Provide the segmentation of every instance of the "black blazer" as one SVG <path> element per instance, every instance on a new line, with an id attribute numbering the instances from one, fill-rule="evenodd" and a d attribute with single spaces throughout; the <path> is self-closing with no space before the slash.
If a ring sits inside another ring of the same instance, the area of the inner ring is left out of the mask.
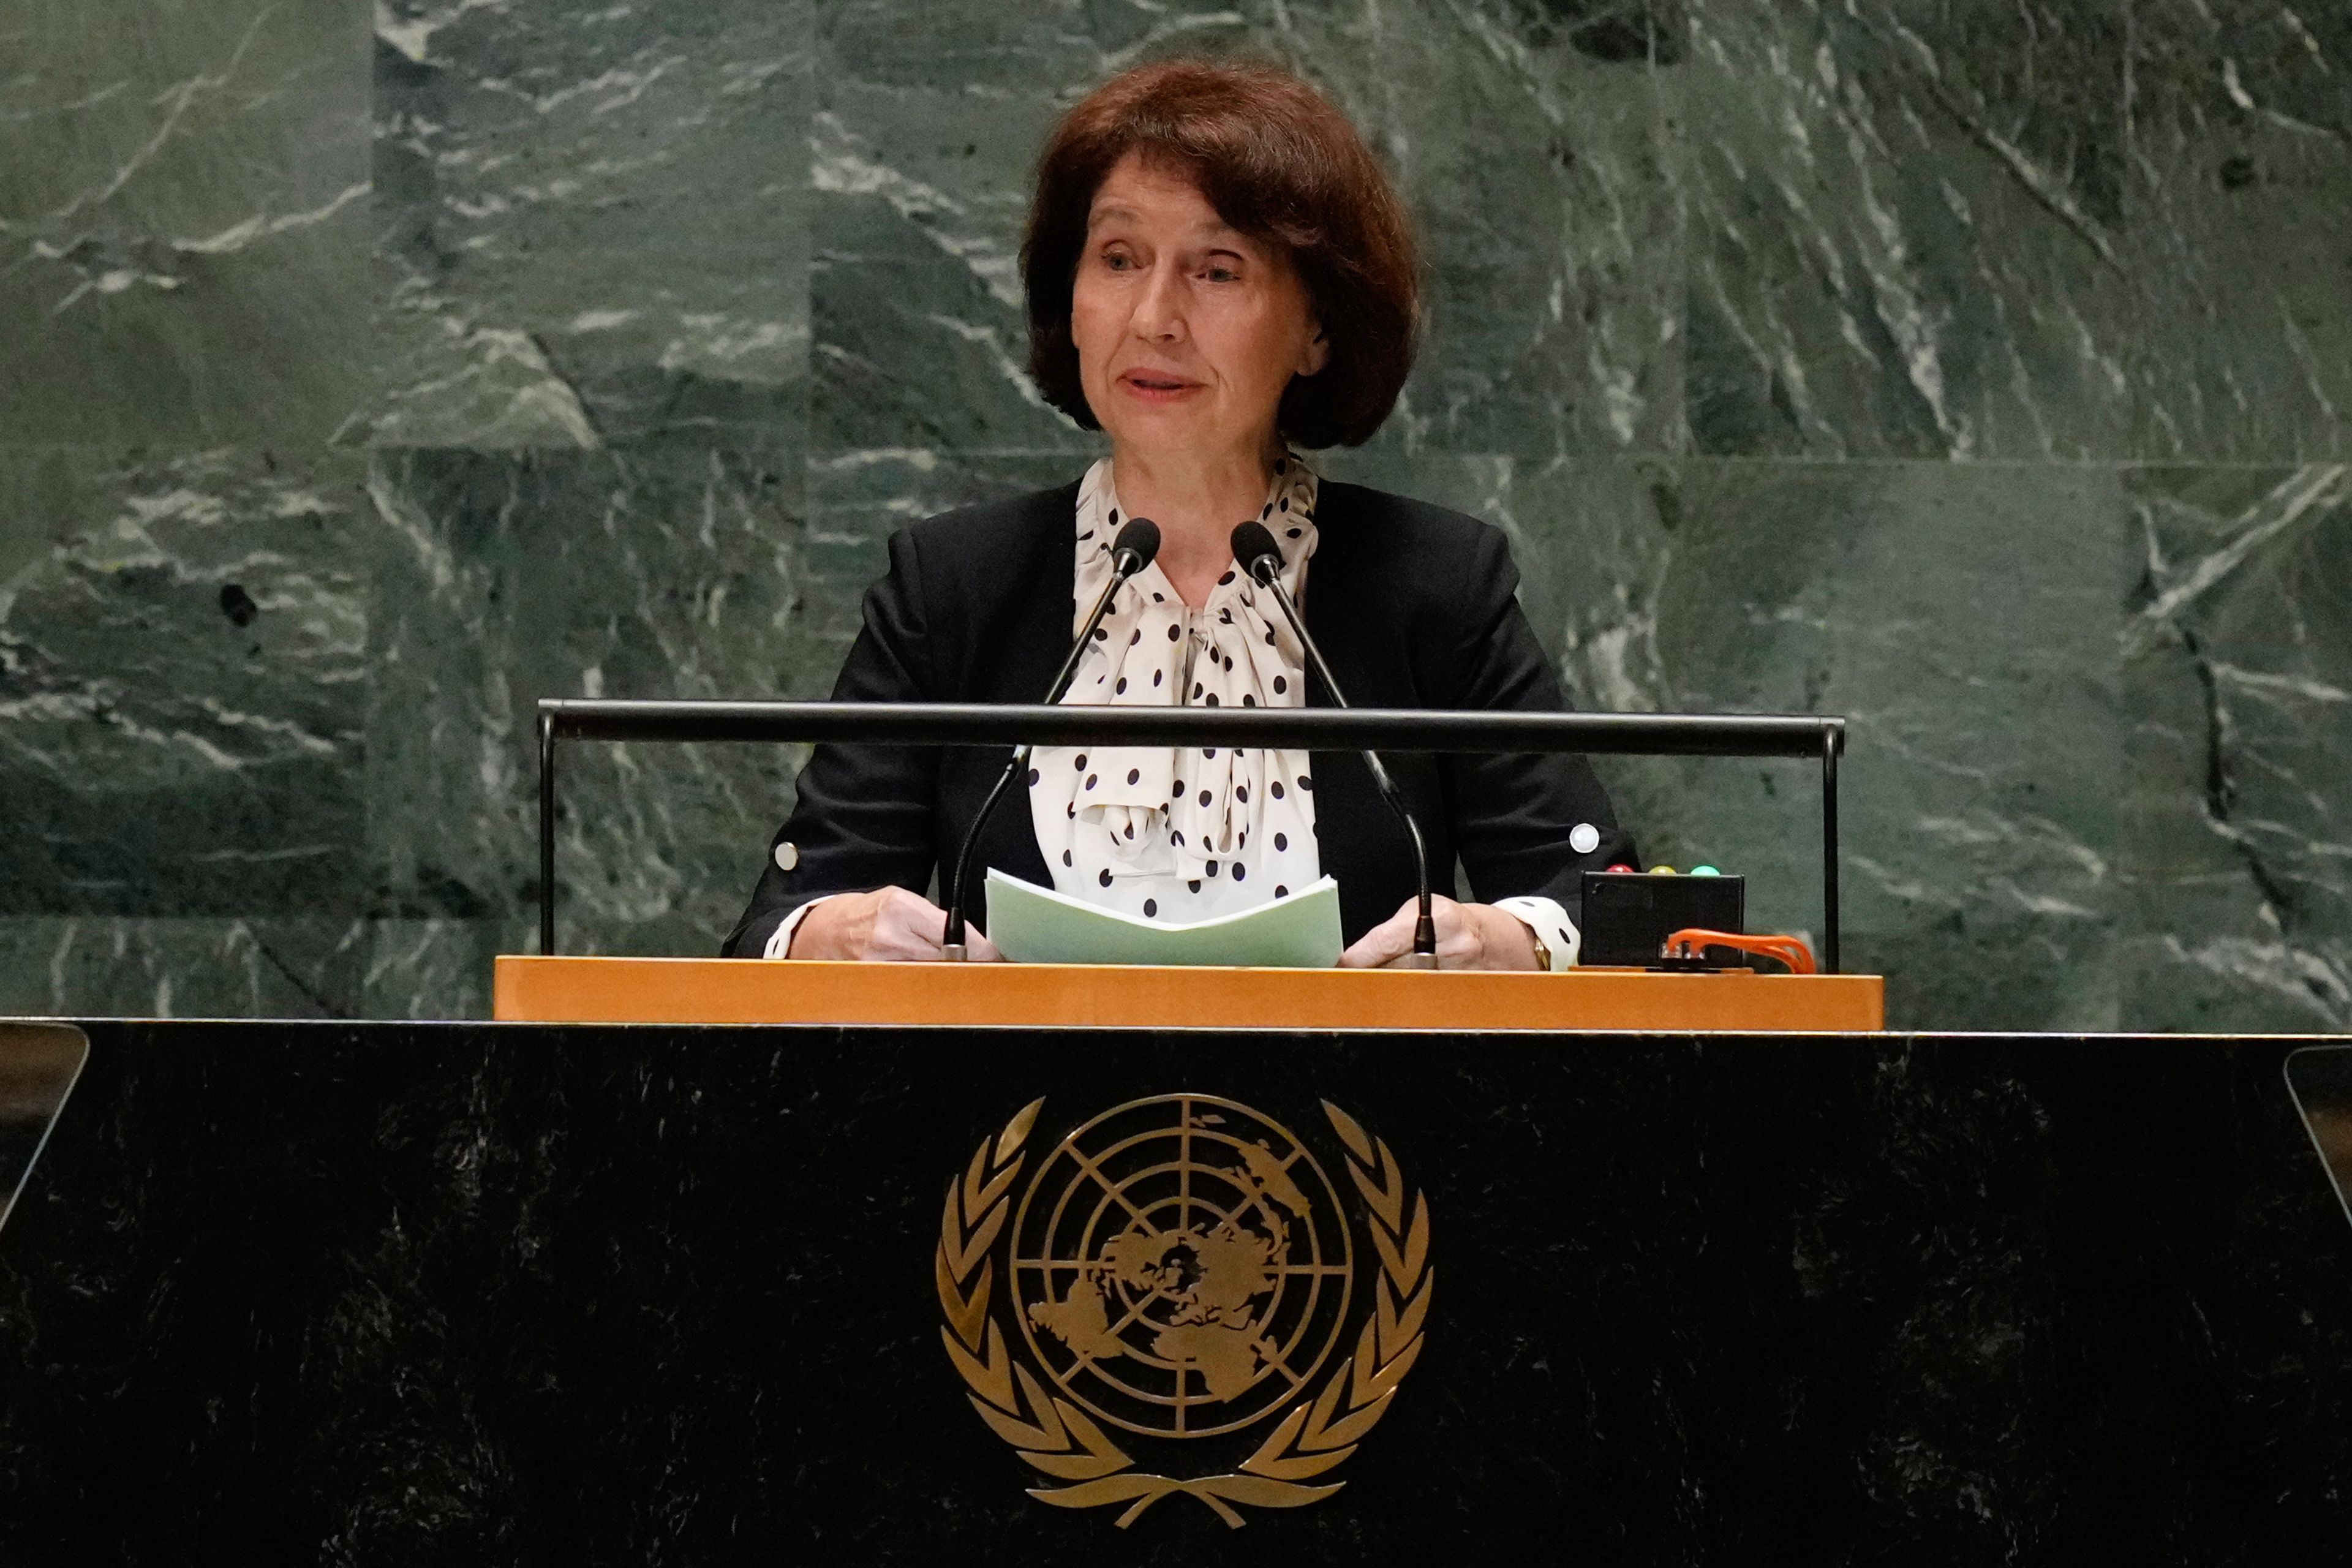
<path id="1" fill-rule="evenodd" d="M 1308 571 L 1303 615 L 1349 701 L 1360 707 L 1554 710 L 1563 706 L 1557 682 L 1516 598 L 1517 576 L 1502 533 L 1468 517 L 1387 493 L 1325 480 L 1318 498 L 1318 546 Z M 1032 703 L 1041 700 L 1070 644 L 1076 484 L 931 519 L 891 537 L 889 573 L 867 592 L 862 628 L 835 687 L 835 700 Z M 799 778 L 796 809 L 776 835 L 749 908 L 721 951 L 758 958 L 780 922 L 813 897 L 896 884 L 922 894 L 953 855 L 1010 753 L 1004 751 L 837 744 L 818 747 Z M 1525 894 L 1552 898 L 1578 915 L 1580 871 L 1635 858 L 1599 781 L 1580 756 L 1384 756 L 1425 837 L 1433 876 L 1446 892 L 1457 857 L 1479 900 Z M 1415 893 L 1409 843 L 1356 752 L 1312 752 L 1321 868 L 1339 881 L 1344 935 L 1351 942 Z M 982 834 L 980 863 L 1046 887 L 1053 883 L 1019 795 L 1001 805 Z M 1600 829 L 1600 846 L 1579 857 L 1568 840 L 1580 822 Z M 775 845 L 797 846 L 794 868 L 778 868 Z M 985 930 L 984 888 L 974 888 L 971 918 Z M 1308 681 L 1307 705 L 1331 705 L 1318 680 Z"/>

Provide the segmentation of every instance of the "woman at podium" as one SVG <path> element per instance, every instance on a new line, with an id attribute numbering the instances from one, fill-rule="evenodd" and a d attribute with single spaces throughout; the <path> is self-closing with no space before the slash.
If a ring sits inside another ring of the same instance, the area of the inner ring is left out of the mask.
<path id="1" fill-rule="evenodd" d="M 1402 203 L 1351 124 L 1303 81 L 1273 67 L 1172 59 L 1114 78 L 1065 116 L 1042 155 L 1022 258 L 1034 382 L 1075 422 L 1107 435 L 1110 451 L 1069 485 L 933 519 L 897 534 L 834 692 L 836 701 L 1033 702 L 1043 697 L 1113 572 L 1109 543 L 1129 519 L 1150 518 L 1160 532 L 1156 558 L 1120 587 L 1063 701 L 1294 707 L 1311 702 L 1302 648 L 1269 596 L 1235 566 L 1230 537 L 1238 522 L 1259 520 L 1280 549 L 1279 574 L 1348 700 L 1365 707 L 1557 710 L 1559 686 L 1516 600 L 1517 573 L 1499 531 L 1415 500 L 1322 479 L 1301 450 L 1363 443 L 1390 414 L 1411 365 L 1420 321 L 1414 238 Z M 1416 883 L 1409 844 L 1358 755 L 1205 748 L 1039 749 L 1025 785 L 982 826 L 977 863 L 1143 919 L 1193 921 L 1281 898 L 1328 873 L 1339 888 L 1346 965 L 1386 965 L 1412 952 Z M 950 866 L 1003 763 L 977 749 L 838 744 L 817 748 L 728 953 L 751 957 L 923 960 L 941 957 L 944 914 L 923 893 Z M 1439 961 L 1444 967 L 1546 968 L 1574 962 L 1579 874 L 1634 858 L 1598 779 L 1578 756 L 1396 756 L 1391 766 L 1442 884 L 1458 859 L 1478 902 L 1436 900 Z M 995 956 L 977 930 L 970 955 Z"/>

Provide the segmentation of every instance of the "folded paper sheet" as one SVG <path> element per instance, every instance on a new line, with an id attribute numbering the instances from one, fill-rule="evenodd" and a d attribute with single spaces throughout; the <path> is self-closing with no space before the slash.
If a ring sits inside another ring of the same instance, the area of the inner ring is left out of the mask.
<path id="1" fill-rule="evenodd" d="M 1325 968 L 1334 965 L 1343 949 L 1336 881 L 1327 876 L 1293 894 L 1249 910 L 1189 924 L 1150 920 L 1107 910 L 991 869 L 987 876 L 987 933 L 1005 957 L 1016 962 L 1048 963 Z"/>

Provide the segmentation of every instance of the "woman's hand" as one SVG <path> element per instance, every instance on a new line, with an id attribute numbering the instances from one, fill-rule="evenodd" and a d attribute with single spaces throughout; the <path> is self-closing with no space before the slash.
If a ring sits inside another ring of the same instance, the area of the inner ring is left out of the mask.
<path id="1" fill-rule="evenodd" d="M 946 917 L 944 911 L 921 896 L 893 885 L 870 893 L 830 897 L 810 910 L 793 934 L 787 954 L 788 958 L 887 962 L 926 962 L 941 960 Z M 1002 954 L 977 927 L 966 924 L 967 956 L 973 961 L 1002 961 Z"/>
<path id="2" fill-rule="evenodd" d="M 1442 896 L 1431 900 L 1441 969 L 1536 970 L 1538 963 L 1533 935 L 1527 925 L 1507 911 L 1484 904 L 1464 904 Z M 1409 899 L 1392 917 L 1369 931 L 1342 954 L 1339 962 L 1341 967 L 1382 967 L 1412 953 L 1414 931 L 1418 921 L 1418 899 Z"/>

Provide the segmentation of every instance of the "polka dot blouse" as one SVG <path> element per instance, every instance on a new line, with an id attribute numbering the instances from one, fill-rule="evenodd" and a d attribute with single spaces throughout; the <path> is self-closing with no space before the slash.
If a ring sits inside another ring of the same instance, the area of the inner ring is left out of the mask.
<path id="1" fill-rule="evenodd" d="M 1041 748 L 1033 754 L 1028 793 L 1034 832 L 1058 891 L 1145 919 L 1192 921 L 1255 907 L 1307 886 L 1320 876 L 1311 768 L 1305 751 L 1191 748 Z M 1081 662 L 1064 701 L 1074 705 L 1298 707 L 1304 702 L 1303 654 L 1276 606 L 1235 567 L 1221 576 L 1200 608 L 1188 607 L 1156 563 L 1124 584 Z M 1110 542 L 1124 521 L 1107 458 L 1094 464 L 1080 487 L 1075 521 L 1074 636 L 1111 576 Z M 1260 517 L 1282 550 L 1284 587 L 1303 598 L 1307 563 L 1315 551 L 1316 474 L 1291 454 L 1279 460 Z"/>

